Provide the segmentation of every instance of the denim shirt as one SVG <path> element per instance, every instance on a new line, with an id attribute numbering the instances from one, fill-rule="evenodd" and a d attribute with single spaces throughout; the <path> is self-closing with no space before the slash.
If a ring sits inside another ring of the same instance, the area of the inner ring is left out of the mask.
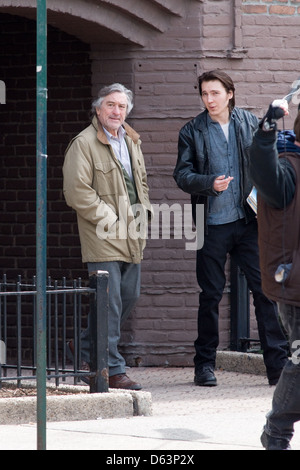
<path id="1" fill-rule="evenodd" d="M 209 205 L 207 225 L 217 225 L 229 223 L 245 217 L 245 213 L 241 203 L 240 177 L 239 158 L 236 135 L 235 134 L 234 117 L 231 116 L 229 124 L 229 135 L 227 140 L 220 124 L 214 121 L 207 114 L 207 125 L 209 133 L 211 151 L 210 160 L 210 167 L 211 173 L 217 176 L 225 175 L 225 177 L 231 176 L 234 178 L 230 183 L 228 189 L 217 196 L 209 196 Z"/>

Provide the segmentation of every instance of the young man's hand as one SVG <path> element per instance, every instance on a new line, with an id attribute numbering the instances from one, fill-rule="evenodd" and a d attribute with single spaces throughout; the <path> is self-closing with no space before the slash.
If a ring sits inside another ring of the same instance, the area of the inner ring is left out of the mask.
<path id="1" fill-rule="evenodd" d="M 229 176 L 227 179 L 224 174 L 221 176 L 217 177 L 214 183 L 213 188 L 215 191 L 220 192 L 224 191 L 228 189 L 230 183 L 234 178 Z"/>

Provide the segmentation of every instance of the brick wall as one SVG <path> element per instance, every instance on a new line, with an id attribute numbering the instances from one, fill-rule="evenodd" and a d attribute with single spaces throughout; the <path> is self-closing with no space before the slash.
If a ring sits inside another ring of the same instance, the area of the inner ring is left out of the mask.
<path id="1" fill-rule="evenodd" d="M 0 277 L 5 271 L 10 279 L 15 279 L 19 273 L 25 279 L 31 279 L 35 272 L 35 233 L 36 123 L 36 99 L 36 72 L 36 27 L 35 22 L 14 16 L 0 14 L 1 43 L 0 77 L 6 84 L 6 104 L 0 107 L 0 124 L 1 128 L 0 143 Z M 48 210 L 48 273 L 55 278 L 85 276 L 80 260 L 80 251 L 75 214 L 67 208 L 62 195 L 62 166 L 64 151 L 71 138 L 89 123 L 89 113 L 91 98 L 91 63 L 89 57 L 89 46 L 49 26 L 48 65 Z"/>
<path id="2" fill-rule="evenodd" d="M 50 276 L 71 278 L 81 276 L 86 279 L 86 268 L 82 266 L 75 214 L 67 208 L 62 196 L 62 179 L 61 170 L 64 150 L 70 139 L 88 124 L 91 99 L 102 85 L 119 80 L 135 91 L 135 106 L 129 121 L 141 135 L 148 174 L 151 199 L 154 204 L 189 203 L 189 197 L 177 188 L 172 176 L 176 161 L 178 132 L 183 125 L 202 110 L 196 86 L 197 75 L 203 71 L 218 67 L 227 71 L 235 81 L 237 92 L 237 104 L 261 116 L 272 99 L 285 95 L 298 75 L 299 51 L 298 37 L 299 29 L 298 2 L 292 1 L 283 2 L 215 0 L 201 1 L 192 0 L 184 3 L 183 15 L 173 17 L 166 32 L 154 34 L 144 48 L 121 44 L 108 44 L 94 40 L 91 46 L 49 26 L 49 99 L 48 128 L 49 132 L 48 185 L 48 268 Z M 20 274 L 29 279 L 35 272 L 35 23 L 25 19 L 7 15 L 0 15 L 1 30 L 0 43 L 0 79 L 7 83 L 7 104 L 0 107 L 1 134 L 0 139 L 0 276 L 6 271 L 11 279 Z M 194 352 L 199 291 L 195 275 L 195 253 L 185 249 L 185 240 L 176 240 L 172 236 L 170 240 L 149 240 L 142 266 L 142 295 L 123 332 L 123 350 L 130 364 L 157 365 L 191 365 Z M 220 348 L 228 348 L 230 331 L 229 279 L 220 308 Z M 275 13 L 274 6 L 296 8 L 293 14 Z M 257 337 L 256 323 L 252 310 L 251 323 L 251 337 Z M 249 7 L 266 7 L 263 12 L 250 10 Z M 293 108 L 291 120 L 286 120 L 287 126 L 296 115 Z"/>
<path id="3" fill-rule="evenodd" d="M 36 23 L 16 16 L 0 14 L 0 75 L 6 86 L 6 104 L 0 107 L 0 278 L 5 272 L 9 281 L 16 281 L 19 274 L 24 281 L 30 282 L 36 271 L 35 259 L 36 243 L 36 155 Z M 81 276 L 84 283 L 87 276 L 81 262 L 81 254 L 75 213 L 66 206 L 62 192 L 62 167 L 64 151 L 71 138 L 89 123 L 89 114 L 91 98 L 91 64 L 89 56 L 89 46 L 49 26 L 48 35 L 48 210 L 48 253 L 47 257 L 48 275 L 55 279 L 62 279 L 63 275 L 69 280 Z M 32 304 L 25 301 L 22 307 L 22 328 L 23 335 L 22 356 L 25 360 L 30 359 L 32 352 L 31 346 Z M 15 338 L 15 305 L 8 304 L 9 338 Z M 14 340 L 9 340 L 7 353 L 10 358 L 14 353 Z M 67 325 L 74 325 L 71 314 Z"/>
<path id="4" fill-rule="evenodd" d="M 253 112 L 259 117 L 263 115 L 269 104 L 273 99 L 285 96 L 291 88 L 293 81 L 299 77 L 299 69 L 298 65 L 300 53 L 299 46 L 300 2 L 291 0 L 279 1 L 237 0 L 231 2 L 227 0 L 210 0 L 203 3 L 202 28 L 203 26 L 202 58 L 199 62 L 199 71 L 208 70 L 214 68 L 222 68 L 231 75 L 236 85 L 236 104 Z M 291 127 L 296 115 L 296 108 L 292 106 L 290 117 L 285 119 L 286 126 Z M 222 29 L 222 34 L 214 34 L 214 29 L 219 31 L 219 22 Z"/>
<path id="5" fill-rule="evenodd" d="M 299 0 L 263 0 L 259 1 L 255 0 L 243 0 L 243 10 L 244 14 L 276 15 L 283 16 L 294 16 L 300 14 L 300 9 Z"/>

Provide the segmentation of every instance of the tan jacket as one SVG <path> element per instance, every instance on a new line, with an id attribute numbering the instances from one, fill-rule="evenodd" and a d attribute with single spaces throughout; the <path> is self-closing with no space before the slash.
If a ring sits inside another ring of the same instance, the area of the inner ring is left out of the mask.
<path id="1" fill-rule="evenodd" d="M 98 122 L 97 116 L 93 118 L 92 124 L 73 139 L 66 150 L 63 169 L 64 181 L 64 194 L 67 204 L 75 210 L 77 215 L 83 262 L 93 262 L 122 261 L 137 264 L 141 262 L 145 245 L 145 235 L 139 236 L 136 222 L 139 217 L 135 220 L 130 203 L 125 179 L 120 163 L 115 156 L 102 127 Z M 145 211 L 140 221 L 148 216 L 152 209 L 149 200 L 146 172 L 139 136 L 132 128 L 125 123 L 126 136 L 125 136 L 132 162 L 132 171 L 140 204 Z"/>

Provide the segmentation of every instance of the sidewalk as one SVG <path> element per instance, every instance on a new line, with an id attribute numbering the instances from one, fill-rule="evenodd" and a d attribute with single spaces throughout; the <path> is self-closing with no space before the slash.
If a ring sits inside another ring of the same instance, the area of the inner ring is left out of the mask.
<path id="1" fill-rule="evenodd" d="M 143 385 L 143 390 L 152 393 L 153 415 L 149 417 L 144 416 L 98 420 L 48 423 L 47 430 L 47 450 L 106 450 L 108 456 L 118 455 L 118 451 L 133 451 L 149 450 L 153 452 L 211 450 L 261 450 L 260 437 L 265 420 L 266 413 L 270 410 L 274 388 L 269 386 L 266 377 L 260 375 L 246 374 L 216 370 L 218 386 L 212 388 L 198 387 L 193 384 L 193 368 L 144 368 L 130 368 L 128 375 Z M 32 424 L 15 426 L 0 426 L 0 450 L 36 450 L 36 426 Z M 300 426 L 297 422 L 295 436 L 291 444 L 294 450 L 300 449 Z"/>

